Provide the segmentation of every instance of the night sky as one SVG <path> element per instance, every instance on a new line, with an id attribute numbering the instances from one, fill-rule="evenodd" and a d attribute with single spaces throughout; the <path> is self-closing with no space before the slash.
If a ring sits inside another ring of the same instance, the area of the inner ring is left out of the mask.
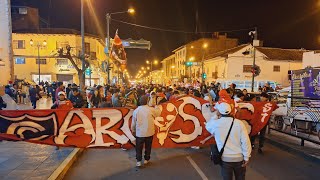
<path id="1" fill-rule="evenodd" d="M 96 34 L 105 37 L 106 31 L 105 13 L 112 12 L 124 11 L 131 7 L 135 8 L 136 12 L 134 16 L 127 14 L 115 15 L 111 18 L 138 24 L 165 29 L 179 30 L 189 32 L 195 32 L 197 26 L 198 32 L 233 31 L 228 33 L 228 37 L 238 38 L 241 43 L 248 43 L 250 39 L 248 35 L 249 30 L 242 30 L 257 27 L 259 39 L 264 41 L 264 46 L 270 47 L 291 48 L 320 49 L 319 37 L 320 33 L 320 0 L 246 0 L 244 1 L 236 0 L 132 0 L 91 0 L 92 7 L 98 18 L 99 23 L 95 23 L 92 13 L 90 13 L 87 4 L 85 7 L 85 15 L 86 33 Z M 153 45 L 151 50 L 139 50 L 135 49 L 127 50 L 128 58 L 128 64 L 131 65 L 131 73 L 134 69 L 133 64 L 144 64 L 146 59 L 161 59 L 170 55 L 172 50 L 188 42 L 201 37 L 211 37 L 211 33 L 199 33 L 201 34 L 167 32 L 140 28 L 126 25 L 113 21 L 111 27 L 111 37 L 113 37 L 116 29 L 119 29 L 119 36 L 123 39 L 131 38 L 136 39 L 142 38 L 151 41 Z M 51 28 L 70 28 L 80 30 L 80 0 L 11 0 L 12 5 L 24 5 L 39 8 L 40 17 L 50 21 Z M 198 10 L 198 21 L 196 21 L 196 13 Z"/>

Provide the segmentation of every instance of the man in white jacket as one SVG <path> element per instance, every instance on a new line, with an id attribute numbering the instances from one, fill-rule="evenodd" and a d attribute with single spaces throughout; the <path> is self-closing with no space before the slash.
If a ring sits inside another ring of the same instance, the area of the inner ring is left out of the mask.
<path id="1" fill-rule="evenodd" d="M 140 106 L 136 109 L 135 109 L 133 113 L 132 120 L 131 128 L 132 132 L 136 134 L 136 157 L 137 161 L 136 166 L 139 167 L 143 164 L 141 163 L 142 159 L 142 154 L 143 148 L 145 145 L 145 149 L 144 164 L 145 165 L 149 162 L 150 158 L 152 144 L 153 136 L 155 133 L 155 128 L 154 121 L 155 117 L 161 116 L 160 115 L 160 110 L 156 108 L 149 106 L 147 100 L 148 102 L 148 97 L 144 95 L 140 99 Z"/>
<path id="2" fill-rule="evenodd" d="M 236 180 L 241 180 L 245 179 L 246 166 L 248 164 L 251 153 L 251 145 L 247 130 L 245 126 L 241 120 L 234 119 L 234 123 L 229 136 L 222 155 L 222 159 L 221 172 L 224 180 L 233 180 L 233 173 L 235 176 Z M 230 114 L 231 110 L 231 106 L 226 103 L 221 103 L 216 105 L 216 108 L 221 116 L 219 119 L 212 119 L 206 124 L 206 128 L 210 133 L 214 135 L 217 146 L 219 151 L 221 151 L 232 123 L 233 118 Z"/>

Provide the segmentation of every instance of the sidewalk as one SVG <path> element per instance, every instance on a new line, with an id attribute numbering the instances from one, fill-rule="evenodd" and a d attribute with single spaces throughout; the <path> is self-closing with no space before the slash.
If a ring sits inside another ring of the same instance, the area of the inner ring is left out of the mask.
<path id="1" fill-rule="evenodd" d="M 55 146 L 36 144 L 19 141 L 19 142 L 2 141 L 0 144 L 0 179 L 33 179 L 47 179 L 67 157 L 71 153 L 74 148 L 60 148 L 59 150 L 55 150 Z M 37 109 L 50 109 L 52 102 L 51 98 L 47 98 L 43 97 L 37 103 Z M 32 109 L 31 102 L 26 104 L 18 104 L 19 110 L 25 110 Z"/>
<path id="2" fill-rule="evenodd" d="M 312 161 L 320 163 L 320 145 L 306 141 L 304 142 L 304 146 L 301 146 L 301 139 L 288 135 L 272 130 L 271 130 L 270 134 L 266 133 L 266 137 L 268 142 L 281 148 L 285 150 L 304 157 Z"/>
<path id="3" fill-rule="evenodd" d="M 47 179 L 53 172 L 71 152 L 74 148 L 60 148 L 60 150 L 55 150 L 54 146 L 43 145 L 23 142 L 16 142 L 2 141 L 0 144 L 0 179 Z"/>

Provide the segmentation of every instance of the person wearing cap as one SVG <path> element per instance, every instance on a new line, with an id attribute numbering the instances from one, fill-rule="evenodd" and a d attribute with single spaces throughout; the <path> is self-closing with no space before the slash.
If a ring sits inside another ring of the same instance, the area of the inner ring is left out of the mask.
<path id="1" fill-rule="evenodd" d="M 224 180 L 232 179 L 234 174 L 237 180 L 245 179 L 246 167 L 249 161 L 251 154 L 251 150 L 250 141 L 247 130 L 243 122 L 239 119 L 233 118 L 231 114 L 232 110 L 231 106 L 228 103 L 222 102 L 215 105 L 218 112 L 220 118 L 216 120 L 217 119 L 212 119 L 208 121 L 206 125 L 206 129 L 214 136 L 219 152 L 220 152 L 223 146 L 226 140 L 226 143 L 221 159 L 222 159 L 221 170 L 222 176 Z M 226 139 L 228 132 L 231 127 L 230 135 L 227 140 Z"/>
<path id="2" fill-rule="evenodd" d="M 265 137 L 267 125 L 266 126 L 262 128 L 258 135 L 253 136 L 250 137 L 252 148 L 256 147 L 255 146 L 255 140 L 257 136 L 259 136 L 259 142 L 258 153 L 261 154 L 263 153 L 262 149 L 264 145 L 265 139 Z M 262 92 L 260 96 L 260 102 L 268 102 L 269 100 L 269 96 L 266 92 Z"/>
<path id="3" fill-rule="evenodd" d="M 140 99 L 140 107 L 139 105 L 137 109 L 135 109 L 132 116 L 132 120 L 131 129 L 133 133 L 136 137 L 136 159 L 137 161 L 136 166 L 141 168 L 142 164 L 142 153 L 143 147 L 145 147 L 144 164 L 144 165 L 148 164 L 148 163 L 150 159 L 151 149 L 153 138 L 154 133 L 155 135 L 155 127 L 154 123 L 155 117 L 161 116 L 160 115 L 160 111 L 158 108 L 154 108 L 147 105 L 148 99 L 147 95 L 143 95 Z"/>
<path id="4" fill-rule="evenodd" d="M 66 99 L 66 95 L 65 92 L 61 91 L 58 94 L 58 100 L 56 100 L 56 102 L 52 105 L 51 109 L 66 109 L 68 110 L 73 108 L 73 105 L 71 101 Z"/>

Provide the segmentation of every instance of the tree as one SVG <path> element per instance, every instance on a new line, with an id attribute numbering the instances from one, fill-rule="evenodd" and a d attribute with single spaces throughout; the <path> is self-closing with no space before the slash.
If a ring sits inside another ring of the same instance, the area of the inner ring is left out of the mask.
<path id="1" fill-rule="evenodd" d="M 66 48 L 66 52 L 65 54 L 63 48 L 58 49 L 58 57 L 61 58 L 65 58 L 69 60 L 71 60 L 70 61 L 78 73 L 79 83 L 79 84 L 82 89 L 85 85 L 85 79 L 83 78 L 83 74 L 84 74 L 86 69 L 88 68 L 90 64 L 88 60 L 88 59 L 85 58 L 85 69 L 82 69 L 80 68 L 82 64 L 80 61 L 81 58 L 71 54 L 71 50 L 72 48 L 68 45 Z M 77 62 L 74 58 L 77 58 L 78 60 Z"/>

